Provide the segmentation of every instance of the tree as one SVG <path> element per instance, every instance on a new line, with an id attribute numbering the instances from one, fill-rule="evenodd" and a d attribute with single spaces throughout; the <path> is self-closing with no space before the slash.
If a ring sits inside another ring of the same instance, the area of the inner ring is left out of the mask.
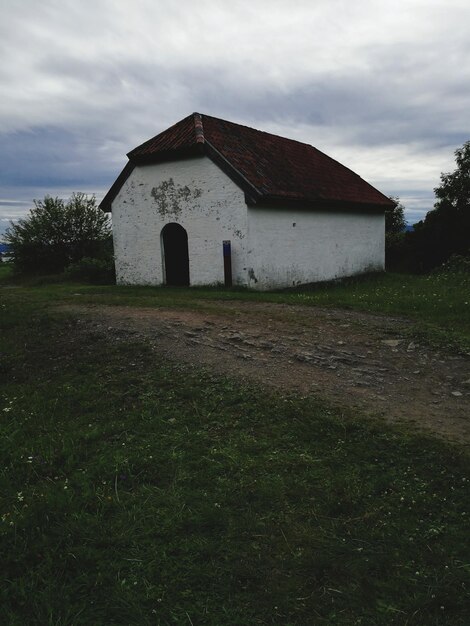
<path id="1" fill-rule="evenodd" d="M 11 224 L 5 235 L 5 241 L 9 244 L 14 265 L 18 271 L 43 273 L 63 271 L 68 265 L 80 261 L 83 257 L 100 258 L 109 253 L 111 238 L 111 229 L 107 215 L 98 208 L 95 197 L 80 193 L 74 193 L 66 203 L 61 199 L 48 196 L 39 201 L 34 200 L 34 206 L 27 217 Z"/>
<path id="2" fill-rule="evenodd" d="M 394 234 L 399 233 L 405 230 L 406 226 L 406 222 L 404 216 L 404 206 L 402 205 L 398 196 L 391 196 L 390 198 L 395 204 L 395 206 L 391 208 L 387 208 L 385 212 L 385 230 L 386 234 Z"/>
<path id="3" fill-rule="evenodd" d="M 468 254 L 470 250 L 470 141 L 466 141 L 463 146 L 455 151 L 457 167 L 453 172 L 441 174 L 441 185 L 434 189 L 437 200 L 432 211 L 427 215 L 425 220 L 431 228 L 441 230 L 441 237 L 445 259 L 452 254 Z"/>
<path id="4" fill-rule="evenodd" d="M 441 185 L 434 190 L 437 200 L 434 206 L 435 210 L 440 212 L 452 209 L 463 215 L 468 215 L 470 208 L 470 141 L 466 141 L 463 146 L 455 151 L 457 167 L 453 173 L 441 173 Z"/>
<path id="5" fill-rule="evenodd" d="M 421 269 L 427 270 L 441 264 L 454 254 L 465 255 L 470 255 L 470 141 L 466 141 L 463 146 L 455 151 L 457 167 L 452 173 L 441 173 L 441 184 L 434 189 L 436 200 L 434 208 L 426 214 L 425 219 L 415 225 L 414 240 L 421 265 Z"/>
<path id="6" fill-rule="evenodd" d="M 406 222 L 404 216 L 404 208 L 398 196 L 389 198 L 396 204 L 391 208 L 385 210 L 385 262 L 387 270 L 403 270 L 405 266 L 404 263 L 404 248 L 406 244 L 406 232 L 405 234 Z"/>

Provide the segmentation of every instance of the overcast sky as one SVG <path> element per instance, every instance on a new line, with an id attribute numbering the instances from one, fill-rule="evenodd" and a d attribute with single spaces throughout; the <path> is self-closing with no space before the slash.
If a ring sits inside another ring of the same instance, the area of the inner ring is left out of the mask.
<path id="1" fill-rule="evenodd" d="M 346 165 L 387 195 L 399 195 L 406 207 L 408 222 L 417 222 L 432 207 L 441 172 L 455 169 L 454 151 L 470 138 L 470 0 L 196 0 L 0 0 L 0 233 L 10 220 L 21 216 L 44 194 L 68 197 L 73 190 L 94 193 L 100 200 L 127 161 L 126 152 L 194 111 L 204 113 L 310 143 Z"/>

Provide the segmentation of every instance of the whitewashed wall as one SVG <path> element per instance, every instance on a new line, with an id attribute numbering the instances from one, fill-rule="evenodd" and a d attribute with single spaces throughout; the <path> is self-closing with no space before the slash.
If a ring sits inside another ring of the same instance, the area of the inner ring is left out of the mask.
<path id="1" fill-rule="evenodd" d="M 161 241 L 161 230 L 167 223 L 178 223 L 187 230 L 191 285 L 205 285 L 224 282 L 222 242 L 227 239 L 232 241 L 233 284 L 247 285 L 256 289 L 280 288 L 384 269 L 384 214 L 364 214 L 326 210 L 307 211 L 267 207 L 246 207 L 243 191 L 207 157 L 190 159 L 136 167 L 112 203 L 113 229 L 118 284 L 145 284 L 158 285 L 164 283 L 164 274 Z"/>
<path id="2" fill-rule="evenodd" d="M 164 283 L 164 275 L 161 242 L 161 230 L 167 223 L 178 223 L 187 230 L 191 285 L 223 283 L 224 279 L 222 241 L 231 239 L 232 249 L 232 271 L 234 284 L 246 284 L 247 271 L 244 261 L 246 254 L 247 210 L 243 192 L 207 156 L 185 160 L 141 166 L 134 169 L 112 204 L 113 231 L 117 278 L 118 284 L 147 284 L 156 285 Z"/>
<path id="3" fill-rule="evenodd" d="M 254 207 L 248 209 L 248 240 L 247 259 L 249 286 L 256 289 L 268 289 L 292 286 L 305 283 L 323 281 L 364 272 L 384 269 L 384 214 L 363 214 L 325 210 L 306 211 L 270 207 L 264 208 Z"/>

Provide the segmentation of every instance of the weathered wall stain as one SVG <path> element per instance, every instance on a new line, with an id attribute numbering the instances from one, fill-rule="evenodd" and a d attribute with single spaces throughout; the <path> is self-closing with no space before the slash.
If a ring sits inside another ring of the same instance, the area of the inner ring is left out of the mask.
<path id="1" fill-rule="evenodd" d="M 256 284 L 258 281 L 258 280 L 255 275 L 254 270 L 253 268 L 249 268 L 248 272 L 248 276 L 250 280 L 255 282 Z"/>
<path id="2" fill-rule="evenodd" d="M 202 193 L 202 189 L 196 188 L 192 189 L 186 185 L 176 185 L 172 177 L 162 182 L 156 187 L 152 187 L 151 195 L 157 206 L 158 213 L 164 218 L 170 214 L 177 216 L 181 214 L 182 210 L 181 203 L 187 203 L 200 197 Z"/>
<path id="3" fill-rule="evenodd" d="M 164 277 L 163 255 L 161 245 L 161 231 L 166 224 L 176 222 L 187 230 L 190 262 L 191 285 L 215 284 L 223 283 L 224 275 L 222 244 L 224 240 L 232 240 L 232 271 L 234 284 L 246 284 L 245 240 L 233 234 L 235 230 L 245 234 L 247 211 L 243 193 L 209 158 L 198 158 L 136 167 L 113 203 L 113 225 L 118 283 L 123 284 L 162 284 Z"/>

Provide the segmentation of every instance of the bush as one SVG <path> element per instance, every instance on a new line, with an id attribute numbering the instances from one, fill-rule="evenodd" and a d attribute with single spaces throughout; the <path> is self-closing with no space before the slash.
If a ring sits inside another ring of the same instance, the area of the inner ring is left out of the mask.
<path id="1" fill-rule="evenodd" d="M 406 272 L 419 272 L 415 251 L 412 239 L 412 233 L 406 232 L 398 233 L 387 233 L 385 241 L 385 262 L 387 271 Z"/>
<path id="2" fill-rule="evenodd" d="M 26 218 L 11 224 L 5 235 L 5 241 L 9 246 L 12 259 L 16 271 L 23 273 L 45 274 L 65 271 L 66 267 L 85 257 L 106 258 L 111 247 L 111 229 L 107 215 L 97 207 L 95 196 L 89 197 L 82 193 L 74 193 L 68 201 L 47 196 L 41 201 L 34 201 L 34 207 Z"/>
<path id="3" fill-rule="evenodd" d="M 112 258 L 100 259 L 85 257 L 79 261 L 68 266 L 65 271 L 66 276 L 71 279 L 81 281 L 88 282 L 94 284 L 115 284 L 115 273 L 114 262 Z"/>
<path id="4" fill-rule="evenodd" d="M 454 254 L 444 263 L 438 268 L 433 273 L 440 274 L 464 274 L 470 276 L 470 249 L 469 252 L 466 256 Z"/>

